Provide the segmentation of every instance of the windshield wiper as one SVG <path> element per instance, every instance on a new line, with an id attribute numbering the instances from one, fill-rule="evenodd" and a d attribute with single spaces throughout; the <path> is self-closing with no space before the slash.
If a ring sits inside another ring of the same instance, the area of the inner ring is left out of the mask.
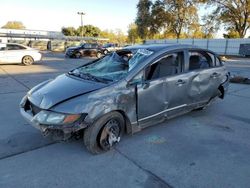
<path id="1" fill-rule="evenodd" d="M 105 82 L 106 84 L 106 81 L 100 78 L 90 74 L 91 73 L 81 73 L 81 77 L 86 78 L 84 77 L 88 77 L 86 79 L 90 78 L 88 79 L 99 82 Z"/>

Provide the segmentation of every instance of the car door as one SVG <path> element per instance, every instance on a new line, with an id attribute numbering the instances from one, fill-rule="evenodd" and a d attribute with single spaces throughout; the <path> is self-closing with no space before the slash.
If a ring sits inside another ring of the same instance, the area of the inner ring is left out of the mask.
<path id="1" fill-rule="evenodd" d="M 193 80 L 197 81 L 192 83 L 192 84 L 197 86 L 197 90 L 199 94 L 199 95 L 196 100 L 193 101 L 193 104 L 198 103 L 204 103 L 208 102 L 211 98 L 215 97 L 218 93 L 218 89 L 221 83 L 222 78 L 226 72 L 224 67 L 220 65 L 216 66 L 216 56 L 212 53 L 205 50 L 189 50 L 189 71 L 191 72 L 195 72 L 197 77 Z"/>
<path id="2" fill-rule="evenodd" d="M 91 44 L 90 44 L 87 43 L 83 45 L 81 49 L 81 52 L 83 56 L 90 56 L 90 52 Z"/>
<path id="3" fill-rule="evenodd" d="M 98 49 L 99 45 L 97 44 L 91 44 L 90 55 L 92 56 L 96 56 Z"/>
<path id="4" fill-rule="evenodd" d="M 7 44 L 7 49 L 6 54 L 7 58 L 7 62 L 12 63 L 21 63 L 22 59 L 26 54 L 25 53 L 26 48 L 22 46 L 15 44 Z"/>
<path id="5" fill-rule="evenodd" d="M 147 67 L 146 67 L 144 75 L 144 80 L 141 84 L 137 85 L 137 106 L 138 120 L 139 124 L 143 127 L 154 122 L 160 121 L 167 117 L 169 113 L 173 114 L 174 109 L 180 109 L 186 105 L 185 89 L 187 84 L 185 81 L 185 76 L 181 75 L 182 68 L 184 61 L 184 54 L 181 50 L 177 52 L 174 52 L 164 55 Z"/>

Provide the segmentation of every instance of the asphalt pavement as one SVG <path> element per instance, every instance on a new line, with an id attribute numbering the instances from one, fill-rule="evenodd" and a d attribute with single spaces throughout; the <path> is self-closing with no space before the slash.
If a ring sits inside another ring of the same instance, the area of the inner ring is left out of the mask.
<path id="1" fill-rule="evenodd" d="M 203 111 L 195 111 L 146 129 L 133 135 L 126 135 L 115 149 L 100 155 L 92 155 L 85 148 L 82 140 L 73 140 L 66 142 L 55 142 L 41 136 L 40 132 L 28 124 L 21 116 L 19 112 L 19 102 L 28 90 L 42 81 L 53 78 L 91 60 L 91 58 L 75 59 L 65 59 L 63 54 L 45 53 L 43 61 L 31 66 L 13 65 L 0 65 L 0 187 L 6 188 L 49 187 L 75 187 L 133 187 L 144 187 L 148 188 L 161 187 L 186 187 L 191 188 L 206 187 L 210 188 L 233 187 L 250 187 L 250 115 L 250 86 L 241 84 L 231 84 L 227 95 L 224 100 L 217 100 Z M 226 65 L 232 74 L 250 77 L 250 59 L 239 59 L 228 59 Z"/>

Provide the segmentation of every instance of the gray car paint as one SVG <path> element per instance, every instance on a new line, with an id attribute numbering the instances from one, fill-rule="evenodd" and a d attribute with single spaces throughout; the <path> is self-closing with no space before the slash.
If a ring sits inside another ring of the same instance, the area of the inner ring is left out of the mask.
<path id="1" fill-rule="evenodd" d="M 77 80 L 66 75 L 59 76 L 52 81 L 46 82 L 32 89 L 28 94 L 28 99 L 33 103 L 43 109 L 48 109 L 52 111 L 73 114 L 86 113 L 88 114 L 83 121 L 89 126 L 96 120 L 105 114 L 113 111 L 117 111 L 121 112 L 126 120 L 127 132 L 135 133 L 145 127 L 175 116 L 184 113 L 208 103 L 210 99 L 216 96 L 218 88 L 222 83 L 222 77 L 226 75 L 227 71 L 223 66 L 200 71 L 188 71 L 189 58 L 186 50 L 192 49 L 203 50 L 189 45 L 160 46 L 155 48 L 155 53 L 139 64 L 123 79 L 110 85 L 91 81 Z M 161 78 L 151 82 L 145 87 L 145 83 L 141 82 L 133 82 L 133 78 L 139 74 L 146 67 L 150 64 L 163 56 L 177 50 L 183 50 L 185 55 L 184 59 L 184 68 L 180 74 L 164 78 Z M 149 50 L 152 46 L 143 45 L 126 48 L 130 50 L 144 48 Z M 221 76 L 214 79 L 209 76 L 215 71 L 219 72 Z M 181 86 L 177 86 L 176 83 L 180 79 L 186 82 Z M 225 91 L 227 88 L 228 80 L 225 86 Z M 201 99 L 206 99 L 205 103 Z M 209 98 L 206 97 L 209 92 Z M 85 124 L 82 128 L 86 127 Z"/>
<path id="2" fill-rule="evenodd" d="M 43 109 L 48 109 L 57 104 L 58 103 L 73 97 L 99 89 L 105 86 L 103 83 L 86 80 L 78 79 L 75 77 L 73 78 L 64 74 L 57 77 L 44 85 L 38 89 L 34 90 L 33 91 L 29 93 L 28 99 L 35 105 Z"/>

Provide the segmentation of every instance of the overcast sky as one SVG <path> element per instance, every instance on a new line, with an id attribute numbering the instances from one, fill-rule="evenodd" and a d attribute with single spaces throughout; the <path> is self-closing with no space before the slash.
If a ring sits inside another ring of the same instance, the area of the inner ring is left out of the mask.
<path id="1" fill-rule="evenodd" d="M 43 30 L 60 31 L 63 26 L 69 26 L 78 27 L 80 24 L 80 16 L 76 13 L 81 10 L 87 14 L 83 18 L 83 25 L 90 24 L 96 26 L 103 30 L 108 29 L 114 30 L 118 28 L 122 30 L 126 34 L 130 23 L 134 22 L 136 15 L 137 10 L 136 6 L 139 0 L 0 0 L 0 27 L 4 25 L 8 21 L 21 21 L 25 25 L 27 29 Z M 203 8 L 199 8 L 199 14 L 201 15 L 206 12 Z M 222 37 L 223 30 L 220 30 L 217 35 L 218 38 Z"/>

